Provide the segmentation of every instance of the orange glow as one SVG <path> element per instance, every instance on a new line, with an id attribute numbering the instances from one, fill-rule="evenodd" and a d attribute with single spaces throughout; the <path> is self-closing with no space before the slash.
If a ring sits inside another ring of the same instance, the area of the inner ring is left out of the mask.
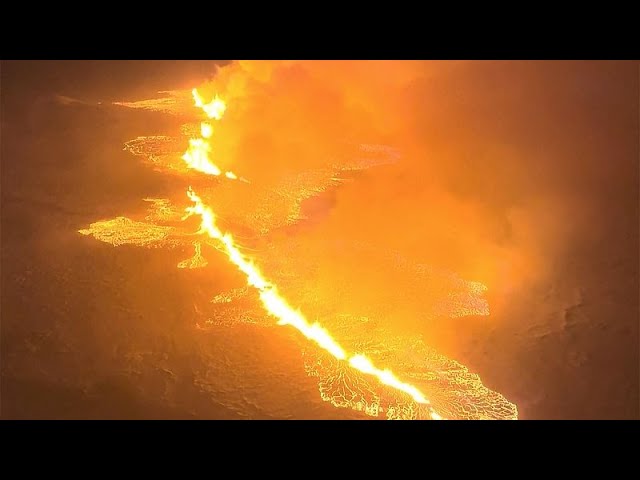
<path id="1" fill-rule="evenodd" d="M 198 88 L 167 93 L 167 97 L 118 105 L 163 112 L 184 123 L 174 135 L 139 136 L 125 144 L 125 149 L 157 171 L 169 174 L 173 180 L 165 198 L 145 199 L 146 210 L 92 223 L 79 233 L 113 245 L 174 249 L 181 255 L 171 261 L 191 283 L 205 279 L 213 290 L 196 288 L 195 327 L 217 334 L 221 328 L 243 324 L 294 335 L 306 376 L 316 383 L 320 399 L 337 408 L 386 419 L 518 419 L 517 405 L 484 385 L 478 373 L 453 359 L 463 351 L 470 334 L 497 327 L 503 317 L 489 313 L 499 311 L 504 279 L 525 270 L 530 260 L 510 244 L 534 236 L 535 230 L 517 210 L 505 212 L 475 201 L 469 193 L 475 188 L 484 191 L 491 182 L 475 185 L 476 170 L 447 167 L 468 151 L 456 130 L 440 129 L 436 119 L 460 124 L 450 105 L 421 86 L 443 65 L 413 62 L 341 62 L 237 61 L 217 69 L 214 79 Z M 238 285 L 213 272 L 213 249 L 220 250 L 244 277 Z M 200 228 L 178 222 L 184 213 L 184 191 L 191 183 L 198 195 L 189 186 L 187 216 L 197 216 Z M 265 358 L 251 355 L 253 373 L 271 365 L 255 365 Z M 446 182 L 460 174 L 462 194 Z M 435 116 L 423 115 L 414 99 L 419 98 Z M 508 225 L 522 224 L 513 239 Z M 211 371 L 196 371 L 205 384 Z M 481 152 L 490 162 L 494 151 Z M 300 333 L 278 328 L 288 324 Z M 292 387 L 300 378 L 291 377 Z"/>
<path id="2" fill-rule="evenodd" d="M 443 419 L 440 415 L 433 410 L 428 399 L 414 386 L 401 381 L 389 370 L 382 370 L 374 366 L 370 359 L 362 354 L 350 354 L 345 351 L 329 332 L 316 322 L 310 323 L 301 312 L 294 309 L 279 294 L 276 286 L 264 278 L 258 268 L 240 252 L 232 237 L 229 233 L 223 233 L 216 225 L 214 212 L 202 202 L 201 198 L 190 188 L 187 193 L 188 197 L 195 204 L 186 208 L 187 214 L 185 218 L 194 215 L 198 215 L 202 218 L 199 233 L 203 233 L 220 242 L 224 252 L 232 263 L 247 277 L 247 283 L 259 291 L 262 304 L 268 313 L 277 318 L 279 325 L 290 325 L 330 354 L 338 360 L 345 361 L 353 368 L 365 374 L 374 376 L 382 383 L 407 394 L 416 402 L 428 406 L 428 410 L 432 419 Z"/>

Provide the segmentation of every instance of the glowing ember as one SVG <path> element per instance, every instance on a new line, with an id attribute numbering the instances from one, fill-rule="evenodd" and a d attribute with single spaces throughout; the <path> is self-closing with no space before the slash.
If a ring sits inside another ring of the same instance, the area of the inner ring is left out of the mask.
<path id="1" fill-rule="evenodd" d="M 363 373 L 375 376 L 382 383 L 411 396 L 416 403 L 427 405 L 432 419 L 439 419 L 443 418 L 429 406 L 430 402 L 416 387 L 402 382 L 390 370 L 380 370 L 365 356 L 361 354 L 349 355 L 325 329 L 315 322 L 310 324 L 302 314 L 291 307 L 279 294 L 275 285 L 265 279 L 255 265 L 244 257 L 234 242 L 232 236 L 228 233 L 222 233 L 215 223 L 215 214 L 190 188 L 187 193 L 194 205 L 187 208 L 186 218 L 192 215 L 198 215 L 202 218 L 199 233 L 204 233 L 220 242 L 226 255 L 233 264 L 246 275 L 248 284 L 256 288 L 260 293 L 261 302 L 269 314 L 276 317 L 279 325 L 291 325 L 306 337 L 314 342 L 338 360 L 347 361 L 351 367 Z"/>

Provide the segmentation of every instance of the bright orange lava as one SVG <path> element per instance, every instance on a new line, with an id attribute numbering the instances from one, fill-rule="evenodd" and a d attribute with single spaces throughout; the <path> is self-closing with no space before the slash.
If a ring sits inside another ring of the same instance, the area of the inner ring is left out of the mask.
<path id="1" fill-rule="evenodd" d="M 434 410 L 429 401 L 415 386 L 402 382 L 391 371 L 386 369 L 382 370 L 374 366 L 370 359 L 362 354 L 348 354 L 330 334 L 330 333 L 316 322 L 310 324 L 302 313 L 292 308 L 285 299 L 280 296 L 275 285 L 264 278 L 258 268 L 240 252 L 229 233 L 224 233 L 217 227 L 215 214 L 190 187 L 186 194 L 194 204 L 186 209 L 187 214 L 184 218 L 194 215 L 198 215 L 202 218 L 199 233 L 203 233 L 220 242 L 227 257 L 242 272 L 246 275 L 248 284 L 259 291 L 262 304 L 269 314 L 277 318 L 279 325 L 291 325 L 308 339 L 314 342 L 338 360 L 345 361 L 353 368 L 365 374 L 374 376 L 383 384 L 405 393 L 412 397 L 414 401 L 427 406 L 431 419 L 443 419 L 440 415 Z"/>
<path id="2" fill-rule="evenodd" d="M 464 280 L 452 272 L 412 261 L 401 251 L 373 244 L 359 235 L 350 236 L 351 229 L 340 234 L 339 250 L 329 252 L 317 230 L 310 229 L 299 235 L 266 235 L 281 227 L 294 225 L 305 218 L 302 203 L 349 177 L 340 173 L 364 171 L 374 166 L 395 163 L 401 155 L 388 145 L 343 143 L 338 139 L 395 131 L 402 145 L 405 132 L 399 125 L 367 121 L 379 110 L 362 109 L 357 106 L 374 105 L 390 85 L 349 83 L 341 72 L 368 73 L 357 78 L 378 80 L 394 74 L 386 63 L 335 64 L 335 73 L 329 64 L 287 62 L 235 62 L 219 70 L 210 91 L 223 93 L 230 106 L 217 95 L 204 99 L 198 89 L 168 92 L 166 97 L 115 104 L 184 117 L 190 104 L 202 111 L 200 120 L 182 125 L 178 136 L 157 135 L 138 137 L 124 144 L 126 150 L 145 159 L 156 170 L 182 175 L 188 169 L 204 174 L 196 187 L 206 201 L 215 194 L 215 212 L 237 227 L 233 234 L 248 233 L 266 240 L 259 259 L 244 256 L 230 235 L 220 230 L 213 210 L 189 187 L 187 216 L 198 216 L 201 224 L 197 239 L 188 225 L 176 225 L 183 213 L 171 190 L 171 198 L 145 198 L 153 204 L 144 215 L 100 220 L 78 231 L 112 245 L 173 248 L 189 246 L 194 255 L 177 263 L 178 269 L 195 270 L 207 266 L 201 245 L 217 247 L 248 279 L 243 287 L 216 293 L 209 311 L 203 312 L 193 304 L 199 319 L 206 315 L 206 324 L 212 328 L 243 323 L 292 326 L 308 340 L 301 350 L 306 374 L 316 378 L 321 399 L 338 408 L 349 408 L 377 418 L 383 411 L 388 419 L 518 419 L 517 407 L 500 394 L 485 387 L 478 376 L 463 365 L 436 352 L 420 335 L 396 331 L 387 319 L 393 316 L 419 320 L 490 314 L 483 284 Z M 215 164 L 227 152 L 223 160 L 256 158 L 254 178 L 260 177 L 259 167 L 272 174 L 254 188 L 241 188 L 238 182 L 249 182 L 244 177 Z M 346 188 L 342 204 L 321 234 L 352 224 L 352 218 L 362 210 L 349 200 L 359 191 Z M 382 285 L 367 281 L 368 269 L 351 278 L 347 261 L 332 262 L 333 252 L 339 259 L 348 259 L 386 274 Z M 393 201 L 383 216 L 412 208 L 382 193 L 371 175 L 371 200 Z M 209 387 L 209 375 L 217 376 L 217 370 L 196 371 L 202 391 L 219 392 L 218 387 Z M 290 292 L 289 301 L 321 316 L 323 325 L 310 321 L 278 292 Z M 237 180 L 213 191 L 212 175 L 221 179 Z M 224 145 L 215 143 L 227 126 L 230 133 Z M 406 278 L 411 288 L 387 288 Z M 236 103 L 243 107 L 231 117 L 224 115 Z M 403 186 L 384 180 L 392 194 Z M 182 155 L 183 165 L 176 169 L 174 162 Z M 395 237 L 401 229 L 384 229 Z M 273 275 L 267 281 L 260 271 Z M 387 305 L 391 299 L 398 300 L 397 305 Z M 376 220 L 382 214 L 375 207 Z M 260 260 L 260 269 L 252 262 Z"/>
<path id="3" fill-rule="evenodd" d="M 189 140 L 189 147 L 182 157 L 189 168 L 196 170 L 209 175 L 218 176 L 222 173 L 221 169 L 213 163 L 210 157 L 211 149 L 210 140 L 213 134 L 213 126 L 207 122 L 201 122 L 201 138 L 193 138 Z M 210 103 L 205 103 L 195 87 L 192 92 L 196 108 L 201 108 L 209 118 L 217 120 L 221 119 L 226 109 L 226 103 L 217 96 Z M 239 179 L 232 171 L 225 172 L 225 177 L 232 180 Z"/>
<path id="4" fill-rule="evenodd" d="M 203 99 L 195 87 L 192 91 L 192 95 L 194 99 L 195 105 L 196 107 L 200 108 L 207 114 L 208 118 L 212 118 L 217 120 L 221 119 L 226 109 L 226 103 L 217 96 L 209 103 L 205 103 Z"/>

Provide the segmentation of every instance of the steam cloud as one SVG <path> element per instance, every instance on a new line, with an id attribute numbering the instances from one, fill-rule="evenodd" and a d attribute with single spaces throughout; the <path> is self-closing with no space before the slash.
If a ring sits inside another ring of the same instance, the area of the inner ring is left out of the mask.
<path id="1" fill-rule="evenodd" d="M 600 63 L 487 62 L 309 61 L 238 62 L 220 68 L 212 82 L 201 90 L 209 95 L 222 92 L 230 107 L 216 140 L 218 161 L 258 182 L 265 182 L 292 168 L 302 170 L 316 167 L 341 151 L 342 142 L 387 144 L 399 149 L 403 156 L 398 164 L 372 169 L 356 182 L 347 184 L 338 191 L 328 220 L 319 227 L 318 241 L 343 236 L 398 250 L 420 261 L 455 270 L 467 278 L 484 282 L 492 290 L 509 292 L 541 278 L 602 213 L 597 201 L 603 195 L 624 195 L 612 186 L 624 182 L 633 192 L 633 164 L 627 161 L 634 148 L 627 133 L 637 125 L 632 106 L 620 108 L 634 86 L 625 75 L 632 65 L 623 63 L 613 70 Z M 582 102 L 600 90 L 618 71 L 619 92 Z M 385 284 L 384 274 L 371 267 L 367 273 L 372 290 L 375 283 Z M 602 171 L 601 156 L 608 155 L 616 166 Z M 607 129 L 596 128 L 597 114 L 607 118 Z M 354 264 L 358 277 L 362 278 L 362 266 Z M 599 112 L 587 111 L 587 105 L 596 106 Z"/>

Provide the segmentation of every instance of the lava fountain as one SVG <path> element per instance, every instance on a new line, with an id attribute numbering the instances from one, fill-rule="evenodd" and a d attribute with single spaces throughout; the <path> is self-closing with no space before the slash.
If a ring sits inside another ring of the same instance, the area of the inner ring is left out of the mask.
<path id="1" fill-rule="evenodd" d="M 201 138 L 193 138 L 189 140 L 189 147 L 182 157 L 189 168 L 193 169 L 205 174 L 216 176 L 220 176 L 222 172 L 220 168 L 212 162 L 210 157 L 211 151 L 211 139 L 214 132 L 213 125 L 207 122 L 202 122 L 200 130 Z M 192 93 L 196 107 L 202 109 L 209 119 L 221 120 L 226 110 L 226 103 L 217 96 L 209 103 L 205 103 L 195 87 L 192 91 Z M 232 180 L 239 179 L 233 172 L 227 171 L 225 177 Z"/>

